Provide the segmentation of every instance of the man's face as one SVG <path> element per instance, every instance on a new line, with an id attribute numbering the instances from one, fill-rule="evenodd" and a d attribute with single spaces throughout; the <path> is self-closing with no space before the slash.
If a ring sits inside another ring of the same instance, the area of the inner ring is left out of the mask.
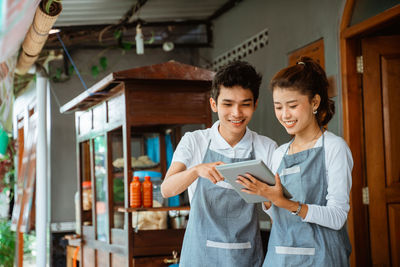
<path id="1" fill-rule="evenodd" d="M 254 97 L 252 91 L 239 86 L 235 86 L 227 88 L 221 85 L 220 92 L 217 101 L 211 98 L 210 101 L 211 107 L 213 111 L 218 113 L 218 117 L 220 122 L 219 132 L 226 140 L 239 141 L 245 133 L 247 124 L 249 123 L 256 108 L 258 102 L 254 103 Z"/>

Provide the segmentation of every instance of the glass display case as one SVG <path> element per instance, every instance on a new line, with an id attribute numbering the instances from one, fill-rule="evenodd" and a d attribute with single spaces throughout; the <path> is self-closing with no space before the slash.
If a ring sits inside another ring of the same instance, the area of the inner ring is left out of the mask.
<path id="1" fill-rule="evenodd" d="M 211 126 L 211 111 L 209 107 L 209 99 L 213 72 L 192 66 L 170 61 L 170 62 L 112 73 L 94 85 L 85 92 L 61 107 L 61 112 L 75 111 L 78 160 L 78 182 L 81 212 L 82 254 L 82 266 L 167 266 L 174 250 L 180 252 L 185 229 L 176 226 L 181 224 L 177 215 L 172 221 L 167 221 L 167 213 L 171 210 L 173 214 L 188 213 L 189 206 L 170 207 L 160 197 L 152 208 L 130 208 L 129 201 L 130 196 L 129 185 L 134 175 L 145 173 L 160 174 L 160 177 L 154 177 L 154 190 L 159 190 L 159 185 L 166 172 L 174 149 L 188 125 L 192 130 Z"/>

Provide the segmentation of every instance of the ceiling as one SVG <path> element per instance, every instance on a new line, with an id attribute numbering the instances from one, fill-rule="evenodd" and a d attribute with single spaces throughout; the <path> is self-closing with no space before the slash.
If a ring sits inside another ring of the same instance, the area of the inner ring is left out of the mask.
<path id="1" fill-rule="evenodd" d="M 212 40 L 211 25 L 212 21 L 238 4 L 241 0 L 123 0 L 69 0 L 62 1 L 63 9 L 54 26 L 61 30 L 60 34 L 67 47 L 94 48 L 108 46 L 122 46 L 128 43 L 128 40 L 133 40 L 136 33 L 136 25 L 140 23 L 146 40 L 150 40 L 147 46 L 160 46 L 168 40 L 178 46 L 210 46 Z M 45 48 L 50 49 L 60 48 L 60 43 L 55 35 L 49 37 Z"/>
<path id="2" fill-rule="evenodd" d="M 231 5 L 238 1 L 220 0 L 149 0 L 145 1 L 135 0 L 70 0 L 62 2 L 63 10 L 56 22 L 55 27 L 61 27 L 91 25 L 98 25 L 115 24 L 119 22 L 130 9 L 136 6 L 140 7 L 135 14 L 130 17 L 128 22 L 132 22 L 139 19 L 149 22 L 182 21 L 189 20 L 206 20 L 210 17 L 220 8 L 227 4 Z"/>

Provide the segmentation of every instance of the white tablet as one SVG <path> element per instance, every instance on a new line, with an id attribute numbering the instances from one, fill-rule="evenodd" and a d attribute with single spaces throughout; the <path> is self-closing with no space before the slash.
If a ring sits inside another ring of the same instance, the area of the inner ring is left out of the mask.
<path id="1" fill-rule="evenodd" d="M 238 176 L 240 175 L 246 177 L 246 173 L 250 174 L 259 180 L 270 185 L 275 185 L 275 179 L 274 175 L 268 167 L 264 163 L 261 159 L 255 159 L 257 160 L 241 161 L 241 162 L 225 164 L 216 166 L 216 168 L 222 175 L 225 179 L 225 181 L 232 185 L 235 191 L 237 191 L 242 198 L 248 203 L 255 203 L 267 201 L 269 200 L 264 197 L 250 194 L 240 191 L 244 187 L 240 184 L 236 182 Z M 285 197 L 289 199 L 293 197 L 291 195 L 283 186 L 283 192 Z"/>

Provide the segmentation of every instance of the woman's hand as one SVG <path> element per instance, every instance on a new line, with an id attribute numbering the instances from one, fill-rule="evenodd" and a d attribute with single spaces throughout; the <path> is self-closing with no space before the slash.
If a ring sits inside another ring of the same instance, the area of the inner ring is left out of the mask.
<path id="1" fill-rule="evenodd" d="M 216 184 L 217 182 L 225 180 L 224 179 L 224 177 L 217 171 L 216 166 L 224 164 L 223 162 L 219 161 L 218 162 L 206 163 L 200 164 L 194 167 L 198 177 L 203 177 L 209 179 L 212 183 Z"/>
<path id="2" fill-rule="evenodd" d="M 270 201 L 275 205 L 279 207 L 281 202 L 285 200 L 283 194 L 283 190 L 280 178 L 278 174 L 275 175 L 275 185 L 271 186 L 258 180 L 251 175 L 246 172 L 246 177 L 242 176 L 238 176 L 237 182 L 245 187 L 242 191 L 250 194 L 254 194 L 262 196 L 266 198 Z"/>

